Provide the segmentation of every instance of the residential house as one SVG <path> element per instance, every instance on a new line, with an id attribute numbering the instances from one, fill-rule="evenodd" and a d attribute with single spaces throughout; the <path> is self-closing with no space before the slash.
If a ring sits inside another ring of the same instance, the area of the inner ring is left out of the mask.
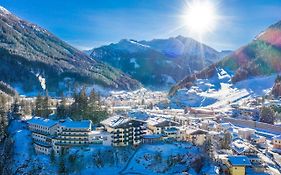
<path id="1" fill-rule="evenodd" d="M 253 135 L 255 132 L 255 130 L 250 128 L 239 128 L 238 131 L 238 135 L 243 139 L 251 140 L 250 139 L 252 134 Z"/>
<path id="2" fill-rule="evenodd" d="M 247 156 L 228 156 L 228 161 L 226 165 L 228 168 L 231 175 L 245 175 L 246 169 L 247 166 L 251 166 L 251 163 Z"/>
<path id="3" fill-rule="evenodd" d="M 276 149 L 281 149 L 281 135 L 273 137 L 272 144 L 273 144 L 273 148 Z"/>
<path id="4" fill-rule="evenodd" d="M 173 128 L 180 126 L 180 124 L 174 121 L 167 119 L 165 119 L 161 117 L 154 117 L 147 120 L 147 128 L 151 130 L 153 132 L 151 133 L 158 134 L 164 134 L 164 131 L 168 129 Z"/>
<path id="5" fill-rule="evenodd" d="M 231 148 L 234 153 L 238 155 L 257 155 L 257 150 L 254 146 L 240 138 L 236 138 L 238 139 L 234 139 L 230 145 Z"/>

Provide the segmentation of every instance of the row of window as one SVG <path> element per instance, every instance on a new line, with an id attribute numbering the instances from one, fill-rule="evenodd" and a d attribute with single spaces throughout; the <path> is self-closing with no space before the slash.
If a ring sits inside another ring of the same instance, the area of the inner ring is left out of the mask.
<path id="1" fill-rule="evenodd" d="M 90 130 L 89 128 L 85 129 L 80 129 L 66 128 L 62 128 L 62 130 L 67 131 L 80 131 L 84 132 L 82 131 L 86 132 Z"/>
<path id="2" fill-rule="evenodd" d="M 31 124 L 29 125 L 35 129 L 39 129 L 48 130 L 50 129 L 48 127 L 44 127 L 40 125 L 37 125 Z"/>
<path id="3" fill-rule="evenodd" d="M 274 140 L 274 143 L 278 143 L 281 144 L 281 140 Z"/>
<path id="4" fill-rule="evenodd" d="M 38 146 L 36 146 L 36 150 L 42 152 L 49 152 L 49 149 L 47 148 L 42 147 Z"/>
<path id="5" fill-rule="evenodd" d="M 85 141 L 60 141 L 57 143 L 68 144 L 85 144 L 89 142 Z"/>
<path id="6" fill-rule="evenodd" d="M 34 136 L 38 138 L 42 138 L 40 139 L 45 140 L 47 137 L 39 134 L 33 133 Z"/>

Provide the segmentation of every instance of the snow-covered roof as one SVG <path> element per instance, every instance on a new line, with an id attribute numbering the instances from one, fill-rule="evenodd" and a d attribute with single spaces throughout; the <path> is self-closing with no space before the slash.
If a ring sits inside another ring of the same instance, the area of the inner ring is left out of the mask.
<path id="1" fill-rule="evenodd" d="M 151 117 L 147 120 L 146 121 L 149 125 L 161 127 L 168 126 L 178 126 L 180 125 L 176 122 L 169 119 L 168 119 L 161 117 Z"/>
<path id="2" fill-rule="evenodd" d="M 237 138 L 237 139 L 233 141 L 230 145 L 230 146 L 233 150 L 239 154 L 243 153 L 244 152 L 249 150 L 250 148 L 250 147 L 244 140 Z"/>
<path id="3" fill-rule="evenodd" d="M 126 123 L 133 120 L 135 121 L 139 121 L 142 122 L 139 120 L 128 117 L 119 115 L 115 115 L 115 116 L 110 117 L 100 123 L 106 126 L 112 127 L 114 128 Z"/>
<path id="4" fill-rule="evenodd" d="M 229 161 L 231 165 L 236 166 L 251 166 L 251 163 L 248 157 L 246 156 L 228 156 L 228 161 Z"/>
<path id="5" fill-rule="evenodd" d="M 165 132 L 170 133 L 173 132 L 171 133 L 176 132 L 179 130 L 177 128 L 173 127 L 172 128 L 168 128 L 163 131 Z"/>
<path id="6" fill-rule="evenodd" d="M 251 137 L 251 139 L 257 140 L 256 139 L 264 138 L 266 137 L 262 136 L 256 134 L 252 134 Z"/>
<path id="7" fill-rule="evenodd" d="M 249 128 L 240 128 L 239 127 L 238 132 L 255 132 L 255 129 Z"/>
<path id="8" fill-rule="evenodd" d="M 119 125 L 127 122 L 130 121 L 130 118 L 118 115 L 116 115 L 111 117 L 110 117 L 102 121 L 101 124 L 112 127 L 115 127 Z"/>
<path id="9" fill-rule="evenodd" d="M 234 124 L 232 124 L 228 122 L 226 123 L 222 123 L 219 125 L 223 128 L 227 129 L 234 126 L 232 125 Z"/>
<path id="10" fill-rule="evenodd" d="M 62 122 L 61 121 L 60 126 L 67 128 L 71 128 L 82 129 L 91 129 L 91 124 L 93 123 L 89 120 L 75 121 L 71 121 L 67 120 L 67 121 Z"/>
<path id="11" fill-rule="evenodd" d="M 30 124 L 34 124 L 46 127 L 51 127 L 58 123 L 59 122 L 49 119 L 47 119 L 39 117 L 33 117 L 32 119 L 28 120 L 29 125 Z"/>
<path id="12" fill-rule="evenodd" d="M 281 140 L 281 135 L 280 135 L 273 137 L 273 139 L 277 140 Z"/>

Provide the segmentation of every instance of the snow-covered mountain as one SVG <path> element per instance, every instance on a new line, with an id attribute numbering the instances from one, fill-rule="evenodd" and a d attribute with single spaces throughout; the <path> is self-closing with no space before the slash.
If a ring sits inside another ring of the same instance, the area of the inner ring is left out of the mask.
<path id="1" fill-rule="evenodd" d="M 277 23 L 272 25 L 263 32 L 257 36 L 254 40 L 247 45 L 240 48 L 214 65 L 208 67 L 202 71 L 199 72 L 192 75 L 187 76 L 170 89 L 170 95 L 174 95 L 177 91 L 181 89 L 190 88 L 198 85 L 198 79 L 213 79 L 211 78 L 217 74 L 216 70 L 220 69 L 224 70 L 230 74 L 230 80 L 231 84 L 235 85 L 241 82 L 246 81 L 260 77 L 265 77 L 264 82 L 265 84 L 270 83 L 270 87 L 274 86 L 273 85 L 272 76 L 276 77 L 276 73 L 280 73 L 281 69 L 281 20 Z M 247 85 L 250 86 L 250 84 Z"/>
<path id="2" fill-rule="evenodd" d="M 181 79 L 185 76 L 201 70 L 207 66 L 220 60 L 226 53 L 226 52 L 221 53 L 212 48 L 193 39 L 181 36 L 164 39 L 156 39 L 149 41 L 140 41 L 124 39 L 117 43 L 104 46 L 91 50 L 91 57 L 105 62 L 121 70 L 148 86 L 163 86 L 173 84 Z"/>
<path id="3" fill-rule="evenodd" d="M 140 87 L 140 83 L 118 70 L 112 67 L 90 57 L 61 40 L 46 30 L 34 24 L 28 22 L 14 15 L 4 8 L 0 7 L 0 76 L 0 80 L 9 84 L 16 88 L 22 92 L 38 91 L 43 89 L 48 88 L 49 92 L 55 92 L 59 93 L 68 89 L 74 84 L 81 85 L 91 85 L 98 84 L 104 87 L 119 89 L 132 89 Z"/>
<path id="4" fill-rule="evenodd" d="M 213 75 L 207 79 L 205 78 L 198 78 L 194 80 L 192 86 L 186 88 L 182 88 L 177 91 L 170 99 L 172 108 L 197 107 L 206 107 L 214 109 L 220 109 L 221 112 L 228 109 L 232 103 L 235 103 L 241 100 L 242 101 L 248 98 L 254 97 L 261 96 L 270 92 L 276 77 L 276 73 L 269 76 L 258 76 L 246 79 L 239 82 L 233 84 L 231 80 L 233 73 L 225 70 L 221 68 L 215 68 Z"/>

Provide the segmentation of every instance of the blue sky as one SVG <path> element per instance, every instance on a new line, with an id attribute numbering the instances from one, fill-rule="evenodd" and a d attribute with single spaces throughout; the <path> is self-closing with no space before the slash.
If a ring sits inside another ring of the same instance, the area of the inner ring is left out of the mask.
<path id="1" fill-rule="evenodd" d="M 0 4 L 10 11 L 24 19 L 37 24 L 45 28 L 67 42 L 80 49 L 88 49 L 102 45 L 118 41 L 125 38 L 140 40 L 148 40 L 156 38 L 166 38 L 180 35 L 192 37 L 198 39 L 191 35 L 185 27 L 181 27 L 183 23 L 181 16 L 186 9 L 186 4 L 189 0 L 79 0 L 1 0 Z M 213 0 L 216 5 L 217 13 L 221 17 L 214 31 L 206 34 L 201 41 L 218 50 L 227 49 L 235 49 L 250 42 L 255 36 L 267 27 L 281 19 L 281 0 Z"/>

